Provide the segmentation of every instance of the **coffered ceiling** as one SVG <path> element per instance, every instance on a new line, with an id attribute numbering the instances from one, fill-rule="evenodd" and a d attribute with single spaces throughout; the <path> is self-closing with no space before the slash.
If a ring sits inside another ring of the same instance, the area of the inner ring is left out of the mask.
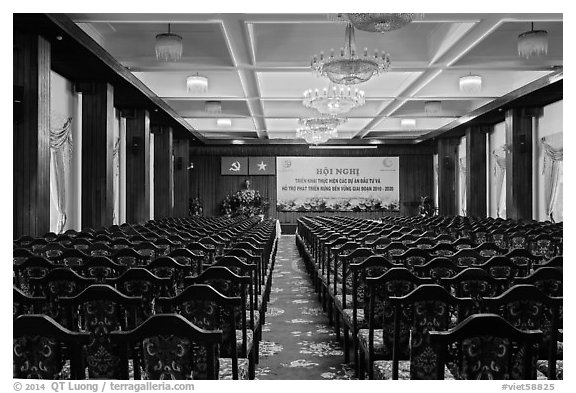
<path id="1" fill-rule="evenodd" d="M 345 25 L 322 14 L 67 14 L 72 20 L 167 104 L 194 130 L 208 141 L 212 140 L 264 142 L 274 139 L 293 141 L 299 118 L 313 116 L 315 112 L 301 105 L 304 90 L 328 87 L 328 80 L 316 77 L 310 70 L 310 59 L 313 54 L 343 46 Z M 356 31 L 356 47 L 383 50 L 390 54 L 391 69 L 359 86 L 366 93 L 366 104 L 347 114 L 348 121 L 337 130 L 340 139 L 398 140 L 419 141 L 498 99 L 562 69 L 563 63 L 563 14 L 425 14 L 422 20 L 385 34 Z M 530 22 L 535 22 L 535 29 L 548 31 L 549 47 L 547 56 L 527 60 L 517 55 L 517 36 L 530 29 Z M 156 61 L 154 49 L 156 35 L 167 31 L 169 22 L 173 33 L 183 36 L 183 56 L 180 61 L 171 63 Z M 476 94 L 461 93 L 458 87 L 459 77 L 470 73 L 483 76 L 482 92 Z M 186 91 L 186 77 L 198 73 L 209 78 L 207 94 L 193 95 Z M 208 100 L 222 101 L 222 113 L 217 115 L 205 111 L 204 104 Z M 441 101 L 441 111 L 433 114 L 425 113 L 425 101 Z M 216 118 L 230 118 L 233 124 L 228 128 L 218 127 Z M 399 124 L 402 118 L 416 119 L 415 126 L 404 128 Z"/>

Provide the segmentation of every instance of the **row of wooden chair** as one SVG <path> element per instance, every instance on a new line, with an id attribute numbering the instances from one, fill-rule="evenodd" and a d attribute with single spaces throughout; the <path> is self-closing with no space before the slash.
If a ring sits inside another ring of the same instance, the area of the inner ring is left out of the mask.
<path id="1" fill-rule="evenodd" d="M 372 275 L 382 273 L 400 266 L 408 267 L 422 278 L 429 276 L 434 277 L 436 282 L 455 292 L 462 285 L 458 282 L 478 282 L 484 278 L 484 285 L 490 286 L 490 280 L 499 283 L 493 287 L 499 288 L 499 292 L 476 293 L 476 298 L 498 294 L 512 285 L 513 280 L 506 285 L 497 278 L 492 277 L 489 273 L 504 272 L 510 277 L 517 278 L 517 272 L 510 273 L 515 267 L 508 258 L 494 257 L 481 266 L 487 270 L 477 268 L 464 270 L 455 278 L 446 279 L 446 270 L 453 270 L 453 274 L 464 268 L 453 263 L 450 259 L 441 257 L 426 261 L 410 261 L 411 257 L 425 256 L 428 250 L 412 251 L 405 251 L 403 256 L 393 261 L 401 263 L 395 265 L 382 256 L 375 256 L 372 249 L 359 247 L 359 245 L 343 241 L 330 250 L 331 243 L 326 241 L 327 250 L 320 240 L 311 238 L 310 221 L 303 219 L 299 226 L 298 236 L 299 248 L 316 283 L 323 282 L 323 289 L 319 293 L 324 293 L 324 299 L 329 298 L 328 307 L 329 316 L 332 320 L 332 306 L 336 314 L 334 321 L 339 336 L 339 321 L 342 316 L 344 328 L 345 361 L 348 361 L 348 333 L 353 332 L 355 363 L 359 366 L 358 355 L 359 343 L 356 334 L 358 330 L 358 311 L 365 311 L 357 305 L 358 297 L 363 302 L 365 294 L 357 294 L 358 275 L 367 274 L 372 269 Z M 379 228 L 372 222 L 356 222 L 352 231 L 362 234 L 358 230 L 369 232 Z M 332 273 L 327 276 L 322 275 L 322 280 L 316 279 L 322 273 L 316 259 L 323 260 L 325 256 Z M 552 268 L 551 278 L 561 280 L 561 271 Z M 549 266 L 561 265 L 561 258 L 550 261 Z M 342 238 L 346 236 L 346 225 L 342 225 L 344 232 L 339 234 Z M 335 219 L 331 218 L 323 221 L 319 220 L 321 225 Z M 524 282 L 537 281 L 538 275 Z M 328 232 L 316 231 L 319 237 Z M 543 269 L 540 278 L 546 275 L 547 269 Z M 350 295 L 346 288 L 354 288 Z M 365 281 L 359 285 L 366 285 Z"/>

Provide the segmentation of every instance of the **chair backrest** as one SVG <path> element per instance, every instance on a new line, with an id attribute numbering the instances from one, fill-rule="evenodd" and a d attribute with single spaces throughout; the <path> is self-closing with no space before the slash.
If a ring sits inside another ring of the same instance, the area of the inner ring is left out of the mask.
<path id="1" fill-rule="evenodd" d="M 388 299 L 393 296 L 399 297 L 408 294 L 418 286 L 424 284 L 433 284 L 432 280 L 428 278 L 421 278 L 416 276 L 407 269 L 398 267 L 387 270 L 382 276 L 366 279 L 369 290 L 369 301 L 364 303 L 365 315 L 368 315 L 368 321 L 370 332 L 379 327 L 384 326 L 383 337 L 384 347 L 383 351 L 386 357 L 391 358 L 392 354 L 392 348 L 394 340 L 393 309 Z M 400 340 L 400 346 L 399 353 L 402 358 L 408 358 L 409 354 L 408 349 L 408 336 L 403 336 Z"/>
<path id="2" fill-rule="evenodd" d="M 21 290 L 16 287 L 13 287 L 13 319 L 21 315 L 29 314 L 40 313 L 44 304 L 45 300 L 43 297 L 34 297 L 27 294 Z"/>
<path id="3" fill-rule="evenodd" d="M 118 277 L 106 281 L 106 283 L 112 285 L 122 293 L 129 296 L 138 296 L 142 297 L 142 306 L 138 311 L 138 319 L 143 320 L 153 314 L 154 308 L 154 300 L 163 294 L 168 293 L 171 283 L 170 279 L 158 277 L 146 269 L 142 268 L 130 268 Z"/>
<path id="4" fill-rule="evenodd" d="M 118 264 L 123 265 L 129 267 L 137 267 L 145 265 L 147 263 L 147 259 L 141 254 L 137 252 L 132 248 L 122 248 L 118 249 L 112 254 L 111 259 Z"/>
<path id="5" fill-rule="evenodd" d="M 495 314 L 476 314 L 470 316 L 454 328 L 447 331 L 433 331 L 429 332 L 432 345 L 436 348 L 436 355 L 438 359 L 438 369 L 437 379 L 444 379 L 444 368 L 449 358 L 453 360 L 456 379 L 526 379 L 536 379 L 535 358 L 534 360 L 535 348 L 542 338 L 542 331 L 522 331 L 517 329 L 501 317 Z M 451 351 L 450 355 L 448 353 L 450 345 Z"/>
<path id="6" fill-rule="evenodd" d="M 440 284 L 442 278 L 453 277 L 465 268 L 458 266 L 454 263 L 452 258 L 442 257 L 436 257 L 431 260 L 427 263 L 423 265 L 414 267 L 414 272 L 417 276 L 422 277 L 427 277 L 432 279 L 436 284 Z"/>
<path id="7" fill-rule="evenodd" d="M 222 331 L 209 331 L 200 329 L 180 315 L 174 314 L 157 314 L 152 316 L 139 326 L 131 331 L 119 332 L 113 332 L 110 337 L 113 343 L 123 344 L 126 348 L 122 352 L 121 368 L 126 380 L 128 376 L 128 358 L 129 348 L 139 345 L 142 349 L 142 375 L 143 379 L 157 380 L 162 379 L 218 379 L 218 346 L 222 339 Z"/>
<path id="8" fill-rule="evenodd" d="M 190 274 L 197 275 L 201 273 L 203 269 L 203 262 L 206 255 L 208 255 L 203 252 L 199 251 L 192 251 L 186 248 L 177 248 L 173 250 L 167 255 L 172 258 L 182 265 L 188 266 L 190 270 Z"/>
<path id="9" fill-rule="evenodd" d="M 136 326 L 136 309 L 142 305 L 142 297 L 131 297 L 124 295 L 109 285 L 97 284 L 88 287 L 74 297 L 64 297 L 59 300 L 67 308 L 75 320 L 71 325 L 90 334 L 91 341 L 86 347 L 86 358 L 88 366 L 88 374 L 90 378 L 119 379 L 123 376 L 120 370 L 120 357 L 118 345 L 112 345 L 110 341 L 110 332 L 120 330 L 127 330 Z"/>
<path id="10" fill-rule="evenodd" d="M 33 256 L 22 261 L 18 264 L 13 264 L 14 280 L 16 286 L 29 294 L 33 294 L 33 289 L 30 285 L 30 279 L 44 277 L 52 270 L 58 266 L 43 257 Z"/>
<path id="11" fill-rule="evenodd" d="M 95 257 L 89 257 L 82 265 L 72 268 L 77 272 L 87 278 L 94 278 L 97 283 L 103 283 L 108 279 L 114 278 L 120 276 L 127 268 L 126 266 L 115 263 L 110 258 L 103 256 L 97 256 Z"/>
<path id="12" fill-rule="evenodd" d="M 198 327 L 207 330 L 221 330 L 223 334 L 220 356 L 236 359 L 237 363 L 236 325 L 234 315 L 234 308 L 241 308 L 242 299 L 239 297 L 228 297 L 223 295 L 210 286 L 203 284 L 189 285 L 184 291 L 174 297 L 160 297 L 156 303 L 157 309 L 159 313 L 176 313 L 184 317 Z M 246 331 L 242 332 L 244 338 Z"/>
<path id="13" fill-rule="evenodd" d="M 406 295 L 401 297 L 390 297 L 389 301 L 394 308 L 394 338 L 392 379 L 398 379 L 398 366 L 400 342 L 403 337 L 410 337 L 410 379 L 435 379 L 437 372 L 437 359 L 432 355 L 434 351 L 431 347 L 428 333 L 432 330 L 443 331 L 455 326 L 459 318 L 458 311 L 464 303 L 471 300 L 456 298 L 439 285 L 435 284 L 422 284 Z"/>
<path id="14" fill-rule="evenodd" d="M 562 270 L 550 267 L 541 267 L 528 276 L 515 279 L 515 284 L 531 284 L 537 287 L 541 291 L 548 296 L 559 297 L 563 296 L 563 272 Z"/>
<path id="15" fill-rule="evenodd" d="M 34 278 L 30 279 L 33 295 L 46 297 L 47 304 L 44 313 L 55 319 L 59 323 L 69 329 L 72 323 L 65 307 L 60 303 L 60 298 L 74 296 L 90 285 L 96 283 L 95 279 L 82 277 L 68 268 L 54 268 L 47 275 L 41 278 Z"/>
<path id="16" fill-rule="evenodd" d="M 494 256 L 489 259 L 484 263 L 478 266 L 480 268 L 488 272 L 492 276 L 496 278 L 500 278 L 508 280 L 508 286 L 511 286 L 516 278 L 521 276 L 521 268 L 517 265 L 510 259 L 504 256 Z"/>
<path id="17" fill-rule="evenodd" d="M 73 332 L 68 330 L 46 315 L 21 315 L 13 321 L 13 378 L 32 379 L 85 379 L 82 363 L 82 356 L 81 347 L 89 342 L 89 333 Z M 66 375 L 64 368 L 66 360 L 70 360 L 70 374 Z"/>
<path id="18" fill-rule="evenodd" d="M 485 299 L 484 304 L 488 312 L 498 314 L 504 318 L 515 327 L 522 330 L 529 330 L 540 329 L 543 333 L 543 342 L 539 349 L 540 359 L 548 359 L 550 366 L 555 365 L 555 361 L 557 356 L 557 346 L 559 322 L 559 310 L 562 303 L 562 297 L 549 297 L 533 285 L 524 284 L 514 286 L 499 296 L 497 297 Z"/>
<path id="19" fill-rule="evenodd" d="M 55 263 L 66 266 L 70 267 L 74 267 L 78 266 L 83 265 L 85 261 L 87 261 L 90 257 L 89 255 L 79 249 L 74 248 L 70 248 L 65 250 L 61 255 L 54 259 Z"/>

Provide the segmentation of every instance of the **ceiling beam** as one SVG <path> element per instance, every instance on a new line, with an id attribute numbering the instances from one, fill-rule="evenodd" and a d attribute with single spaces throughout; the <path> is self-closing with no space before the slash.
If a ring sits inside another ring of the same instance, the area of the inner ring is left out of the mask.
<path id="1" fill-rule="evenodd" d="M 75 13 L 69 14 L 76 23 L 194 23 L 213 23 L 225 16 L 241 16 L 248 23 L 336 23 L 329 18 L 329 14 L 319 13 L 263 13 L 229 14 L 225 13 L 217 14 L 187 13 L 96 13 L 90 14 Z M 422 21 L 416 21 L 412 23 L 440 23 L 475 22 L 493 16 L 489 13 L 480 14 L 458 13 L 425 13 Z M 563 13 L 547 13 L 521 14 L 504 14 L 507 19 L 513 21 L 529 21 L 542 22 L 563 21 Z"/>
<path id="2" fill-rule="evenodd" d="M 492 15 L 478 23 L 464 35 L 460 40 L 456 41 L 433 63 L 440 68 L 429 69 L 425 71 L 400 93 L 401 96 L 408 97 L 412 97 L 440 74 L 445 69 L 449 67 L 500 26 L 503 22 L 501 17 Z M 396 99 L 384 107 L 378 116 L 383 117 L 391 116 L 397 110 L 402 107 L 408 99 Z M 354 136 L 355 139 L 360 139 L 367 135 L 378 123 L 381 119 L 375 119 L 367 124 L 359 133 Z"/>
<path id="3" fill-rule="evenodd" d="M 236 14 L 227 14 L 222 16 L 222 26 L 228 47 L 235 66 L 244 65 L 252 65 L 251 46 L 246 29 L 248 29 L 243 19 Z M 260 94 L 257 77 L 255 72 L 246 68 L 241 68 L 237 70 L 244 93 L 245 97 L 260 97 Z M 253 120 L 255 128 L 259 138 L 267 139 L 266 125 L 264 119 L 264 113 L 262 105 L 259 99 L 247 101 L 248 107 Z"/>

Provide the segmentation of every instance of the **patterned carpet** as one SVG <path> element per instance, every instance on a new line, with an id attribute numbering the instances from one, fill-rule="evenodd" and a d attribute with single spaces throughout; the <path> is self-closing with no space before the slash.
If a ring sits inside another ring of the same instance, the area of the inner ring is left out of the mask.
<path id="1" fill-rule="evenodd" d="M 353 379 L 353 368 L 343 363 L 344 357 L 342 345 L 336 341 L 334 329 L 328 325 L 328 319 L 321 307 L 297 250 L 294 235 L 283 235 L 279 240 L 275 269 L 273 273 L 272 289 L 260 349 L 260 362 L 256 371 L 256 379 L 267 380 L 311 380 L 334 379 Z"/>

